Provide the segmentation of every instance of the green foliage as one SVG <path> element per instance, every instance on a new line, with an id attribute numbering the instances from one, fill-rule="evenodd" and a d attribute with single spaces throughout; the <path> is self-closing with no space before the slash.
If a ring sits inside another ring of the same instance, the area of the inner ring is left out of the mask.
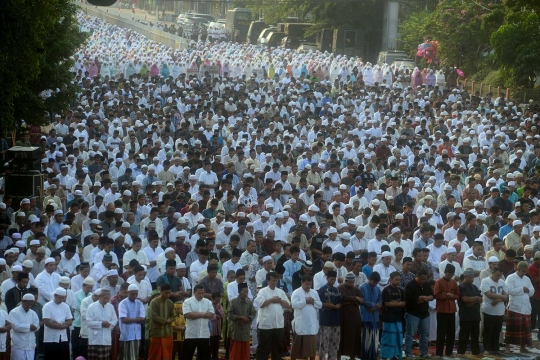
<path id="1" fill-rule="evenodd" d="M 0 81 L 0 118 L 4 129 L 11 129 L 23 119 L 28 124 L 40 124 L 47 120 L 43 116 L 45 111 L 62 111 L 74 98 L 76 88 L 70 85 L 72 78 L 69 70 L 72 65 L 70 57 L 85 41 L 86 35 L 80 32 L 75 16 L 77 6 L 69 0 L 45 0 L 39 1 L 23 0 L 4 0 L 0 5 Z M 46 100 L 40 96 L 42 92 L 49 89 L 61 89 Z"/>
<path id="2" fill-rule="evenodd" d="M 505 20 L 505 24 L 492 34 L 491 41 L 505 81 L 505 85 L 509 87 L 533 87 L 537 76 L 540 75 L 540 45 L 538 40 L 540 33 L 540 16 L 537 14 L 540 9 L 539 0 L 525 2 L 517 0 L 508 1 L 508 10 Z"/>
<path id="3" fill-rule="evenodd" d="M 496 70 L 492 71 L 484 78 L 482 82 L 489 85 L 496 87 L 501 86 L 499 87 L 504 87 L 504 79 L 501 71 L 499 70 Z"/>
<path id="4" fill-rule="evenodd" d="M 502 4 L 478 1 L 443 0 L 437 6 L 435 11 L 427 13 L 423 11 L 414 14 L 402 24 L 400 29 L 401 43 L 404 50 L 410 53 L 416 53 L 418 44 L 426 40 L 438 40 L 438 57 L 443 66 L 457 66 L 467 74 L 473 74 L 482 67 L 487 55 L 491 50 L 490 43 L 490 35 L 501 25 L 504 14 Z"/>

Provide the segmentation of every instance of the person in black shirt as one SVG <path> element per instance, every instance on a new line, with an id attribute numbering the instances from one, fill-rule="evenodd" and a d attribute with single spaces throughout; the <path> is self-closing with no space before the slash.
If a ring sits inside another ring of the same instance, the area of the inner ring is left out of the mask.
<path id="1" fill-rule="evenodd" d="M 430 331 L 429 312 L 429 302 L 434 298 L 432 289 L 426 282 L 428 278 L 428 272 L 424 269 L 420 269 L 416 275 L 415 279 L 407 284 L 405 291 L 406 326 L 405 349 L 406 357 L 412 357 L 412 347 L 413 339 L 418 329 L 420 344 L 420 353 L 421 357 L 428 357 L 428 340 Z"/>
<path id="2" fill-rule="evenodd" d="M 473 283 L 475 275 L 473 269 L 465 269 L 463 273 L 463 281 L 459 286 L 460 296 L 458 302 L 459 308 L 460 328 L 457 355 L 465 354 L 469 338 L 471 339 L 471 350 L 473 355 L 477 355 L 480 353 L 479 344 L 480 314 L 480 305 L 482 302 L 482 297 L 480 291 Z"/>
<path id="3" fill-rule="evenodd" d="M 331 247 L 327 246 L 326 247 L 322 249 L 322 256 L 313 261 L 312 274 L 315 274 L 314 275 L 323 270 L 325 262 L 330 261 L 331 261 L 333 251 Z"/>
<path id="4" fill-rule="evenodd" d="M 320 232 L 314 236 L 313 236 L 310 247 L 312 251 L 312 258 L 314 261 L 322 256 L 323 252 L 322 251 L 322 245 L 327 238 L 328 240 L 328 236 L 326 235 L 326 231 L 328 227 L 326 223 L 322 223 L 320 226 Z"/>
<path id="5" fill-rule="evenodd" d="M 405 298 L 403 290 L 400 289 L 401 277 L 398 271 L 390 273 L 390 278 L 389 285 L 384 288 L 382 292 L 383 309 L 382 316 L 383 326 L 380 352 L 381 358 L 386 358 L 391 359 L 395 357 L 400 357 L 402 352 L 402 341 L 403 337 L 402 324 L 403 309 L 405 308 Z"/>

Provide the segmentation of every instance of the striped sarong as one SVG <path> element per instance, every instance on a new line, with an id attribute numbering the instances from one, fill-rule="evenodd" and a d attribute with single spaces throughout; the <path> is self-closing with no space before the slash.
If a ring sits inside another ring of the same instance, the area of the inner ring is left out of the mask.
<path id="1" fill-rule="evenodd" d="M 379 322 L 363 321 L 361 329 L 362 329 L 361 336 L 362 341 L 361 352 L 361 360 L 376 360 L 378 357 L 377 350 L 378 352 L 378 342 L 379 326 Z"/>
<path id="2" fill-rule="evenodd" d="M 88 345 L 88 356 L 87 360 L 110 360 L 111 346 L 101 345 Z"/>
<path id="3" fill-rule="evenodd" d="M 381 347 L 380 354 L 381 358 L 388 358 L 390 359 L 395 357 L 402 358 L 402 343 L 403 339 L 402 322 L 396 323 L 383 322 L 382 336 L 381 343 Z"/>
<path id="4" fill-rule="evenodd" d="M 118 360 L 136 360 L 138 359 L 140 344 L 140 340 L 134 340 L 130 341 L 120 341 L 119 356 Z"/>
<path id="5" fill-rule="evenodd" d="M 531 315 L 522 314 L 507 310 L 507 319 L 506 323 L 505 344 L 511 344 L 523 346 L 532 346 L 531 323 Z"/>

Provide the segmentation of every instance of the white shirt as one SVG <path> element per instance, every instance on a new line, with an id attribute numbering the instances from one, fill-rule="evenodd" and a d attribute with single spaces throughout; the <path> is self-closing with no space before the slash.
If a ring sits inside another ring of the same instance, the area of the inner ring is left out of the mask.
<path id="1" fill-rule="evenodd" d="M 306 293 L 302 287 L 301 287 L 292 292 L 291 303 L 294 310 L 294 330 L 297 335 L 314 335 L 318 334 L 319 328 L 318 309 L 322 309 L 322 304 L 317 291 L 311 289 Z M 306 297 L 310 297 L 314 299 L 314 304 L 306 304 Z"/>
<path id="2" fill-rule="evenodd" d="M 192 284 L 194 285 L 198 284 L 198 274 L 203 271 L 207 269 L 208 264 L 208 260 L 203 264 L 198 260 L 197 260 L 190 265 L 190 278 L 191 276 Z"/>
<path id="3" fill-rule="evenodd" d="M 36 286 L 39 290 L 39 295 L 38 302 L 43 305 L 44 305 L 53 299 L 53 293 L 59 284 L 60 276 L 58 273 L 54 272 L 50 275 L 45 269 L 40 273 L 38 274 L 35 280 Z"/>
<path id="4" fill-rule="evenodd" d="M 317 291 L 323 286 L 327 284 L 327 277 L 323 270 L 315 274 L 313 283 L 314 285 L 314 289 Z"/>
<path id="5" fill-rule="evenodd" d="M 147 281 L 143 279 L 141 282 L 136 282 L 138 281 L 134 278 L 130 280 L 128 278 L 128 283 L 137 285 L 138 289 L 138 296 L 137 298 L 142 301 L 142 300 L 147 298 L 149 297 L 152 290 L 151 286 Z M 145 310 L 148 306 L 148 304 L 144 304 Z"/>
<path id="6" fill-rule="evenodd" d="M 462 269 L 460 264 L 457 262 L 449 262 L 448 260 L 444 260 L 438 265 L 439 273 L 440 276 L 444 275 L 444 272 L 447 264 L 451 264 L 455 267 L 455 271 L 454 275 L 455 277 L 459 277 L 462 273 Z"/>
<path id="7" fill-rule="evenodd" d="M 61 324 L 73 318 L 71 312 L 70 306 L 63 302 L 57 305 L 54 301 L 50 301 L 43 306 L 42 311 L 43 315 L 43 319 L 49 319 Z M 45 326 L 44 331 L 44 343 L 58 343 L 60 338 L 60 341 L 68 341 L 66 329 L 53 329 L 49 327 Z"/>
<path id="8" fill-rule="evenodd" d="M 152 282 L 156 282 L 158 275 L 157 258 L 160 254 L 164 252 L 164 250 L 160 247 L 159 246 L 154 249 L 153 249 L 149 246 L 148 246 L 141 250 L 146 253 L 149 262 L 150 261 L 156 261 L 156 266 L 152 267 L 148 267 L 147 271 L 147 275 L 148 279 Z"/>
<path id="9" fill-rule="evenodd" d="M 0 351 L 2 352 L 6 352 L 7 346 L 7 332 L 3 332 L 5 333 L 0 333 Z M 9 317 L 7 311 L 5 310 L 0 310 L 0 327 L 4 327 L 6 325 L 6 321 L 9 321 Z"/>
<path id="10" fill-rule="evenodd" d="M 384 245 L 388 245 L 387 241 L 385 240 L 378 241 L 377 239 L 373 239 L 368 242 L 368 252 L 375 252 L 378 254 L 376 255 L 381 255 L 382 252 L 381 247 Z"/>
<path id="11" fill-rule="evenodd" d="M 87 325 L 90 331 L 90 337 L 89 335 L 88 345 L 105 345 L 109 346 L 112 345 L 111 331 L 114 328 L 118 321 L 113 305 L 109 303 L 102 305 L 98 300 L 89 306 L 86 313 L 86 319 Z M 108 321 L 110 325 L 107 329 L 101 325 L 103 321 Z"/>
<path id="12" fill-rule="evenodd" d="M 395 240 L 389 243 L 389 246 L 393 255 L 394 255 L 394 253 L 395 249 L 399 247 L 403 249 L 404 252 L 403 257 L 411 257 L 412 255 L 412 246 L 406 241 L 402 239 L 401 238 L 400 242 L 395 241 Z"/>
<path id="13" fill-rule="evenodd" d="M 107 251 L 103 250 L 99 252 L 93 257 L 93 262 L 89 265 L 93 266 L 93 265 L 102 261 L 103 257 L 106 253 L 106 252 Z M 117 265 L 119 266 L 119 262 L 116 254 L 112 251 L 108 253 L 112 256 L 112 262 Z"/>
<path id="14" fill-rule="evenodd" d="M 123 259 L 123 263 L 124 267 L 129 265 L 129 262 L 134 259 L 138 261 L 140 265 L 149 265 L 149 261 L 147 255 L 144 251 L 140 250 L 136 253 L 133 249 L 131 249 L 125 253 L 124 254 Z"/>
<path id="15" fill-rule="evenodd" d="M 429 255 L 427 262 L 435 269 L 438 269 L 438 265 L 440 264 L 442 255 L 447 253 L 447 248 L 444 244 L 438 248 L 433 245 L 435 244 L 431 244 L 426 247 L 430 250 Z M 434 279 L 438 279 L 440 274 L 435 271 L 434 274 Z"/>
<path id="16" fill-rule="evenodd" d="M 36 336 L 30 329 L 31 324 L 35 326 L 37 332 L 39 329 L 39 319 L 36 313 L 32 310 L 25 311 L 22 306 L 18 306 L 9 313 L 9 320 L 12 325 L 11 333 L 12 349 L 25 350 L 34 350 L 36 346 Z"/>
<path id="17" fill-rule="evenodd" d="M 379 273 L 380 277 L 380 281 L 378 285 L 382 292 L 382 290 L 387 285 L 388 285 L 391 273 L 396 271 L 396 269 L 391 265 L 387 266 L 387 268 L 384 264 L 380 263 L 382 264 L 378 264 L 373 267 L 373 272 L 375 272 Z"/>
<path id="18" fill-rule="evenodd" d="M 288 235 L 288 232 L 285 226 L 281 225 L 273 224 L 267 229 L 269 230 L 273 230 L 275 235 L 274 240 L 281 240 L 282 242 L 286 240 Z"/>
<path id="19" fill-rule="evenodd" d="M 89 305 L 93 304 L 94 302 L 93 297 L 91 294 L 82 300 L 80 307 L 81 319 L 81 324 L 80 337 L 88 339 L 90 333 L 90 329 L 88 327 L 86 319 L 86 315 Z"/>
<path id="20" fill-rule="evenodd" d="M 512 311 L 518 313 L 526 315 L 530 315 L 532 309 L 531 304 L 529 299 L 534 295 L 535 290 L 528 276 L 521 277 L 515 273 L 514 274 L 509 275 L 505 282 L 508 290 L 509 298 L 509 303 L 507 308 Z M 525 293 L 523 290 L 523 286 L 529 289 L 529 293 Z"/>
<path id="21" fill-rule="evenodd" d="M 231 270 L 235 272 L 235 274 L 237 270 L 242 268 L 242 267 L 239 261 L 238 262 L 234 264 L 231 259 L 222 264 L 222 272 L 224 277 L 226 278 L 229 271 Z"/>
<path id="22" fill-rule="evenodd" d="M 227 290 L 228 300 L 230 301 L 238 297 L 239 293 L 238 288 L 238 282 L 236 281 L 234 281 L 229 284 L 228 283 Z M 248 298 L 253 301 L 253 296 L 248 286 Z"/>
<path id="23" fill-rule="evenodd" d="M 495 307 L 490 304 L 494 301 L 485 295 L 488 292 L 494 293 L 500 295 L 507 291 L 507 287 L 504 281 L 501 278 L 497 283 L 492 280 L 490 276 L 482 280 L 480 290 L 483 297 L 483 301 L 481 307 L 482 312 L 488 314 L 488 315 L 501 316 L 505 314 L 505 306 L 504 302 L 499 302 Z"/>
<path id="24" fill-rule="evenodd" d="M 255 277 L 256 279 L 257 286 L 261 286 L 262 284 L 266 279 L 266 274 L 269 272 L 265 270 L 267 269 L 261 268 L 263 269 L 258 270 Z"/>
<path id="25" fill-rule="evenodd" d="M 186 317 L 186 328 L 184 337 L 185 339 L 210 338 L 210 332 L 208 322 L 209 320 L 204 318 L 194 319 L 190 319 Z M 214 310 L 213 305 L 211 301 L 205 298 L 203 298 L 199 301 L 193 296 L 183 302 L 183 309 L 184 315 L 193 312 L 211 313 L 214 314 Z"/>
<path id="26" fill-rule="evenodd" d="M 256 307 L 258 308 L 257 325 L 259 329 L 265 329 L 263 330 L 283 328 L 284 327 L 283 306 L 279 303 L 272 303 L 263 308 L 262 306 L 265 301 L 274 297 L 279 296 L 284 301 L 290 304 L 289 300 L 284 291 L 276 287 L 276 288 L 272 290 L 268 286 L 261 289 L 258 293 L 256 300 Z"/>
<path id="27" fill-rule="evenodd" d="M 163 238 L 163 227 L 162 220 L 158 218 L 152 221 L 155 223 L 156 227 L 155 229 L 158 234 L 159 238 Z M 147 217 L 141 221 L 140 224 L 140 232 L 141 234 L 145 232 L 145 228 L 151 220 L 150 217 Z"/>

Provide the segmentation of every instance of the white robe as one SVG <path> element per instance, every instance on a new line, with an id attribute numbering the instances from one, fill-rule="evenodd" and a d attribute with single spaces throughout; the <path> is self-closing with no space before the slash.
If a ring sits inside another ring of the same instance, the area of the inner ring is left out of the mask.
<path id="1" fill-rule="evenodd" d="M 11 311 L 9 315 L 9 320 L 12 324 L 12 328 L 10 331 L 12 346 L 11 358 L 19 360 L 34 360 L 34 357 L 36 345 L 36 336 L 30 329 L 31 324 L 35 326 L 37 331 L 40 329 L 38 315 L 33 310 L 25 311 L 22 306 L 18 306 Z"/>

